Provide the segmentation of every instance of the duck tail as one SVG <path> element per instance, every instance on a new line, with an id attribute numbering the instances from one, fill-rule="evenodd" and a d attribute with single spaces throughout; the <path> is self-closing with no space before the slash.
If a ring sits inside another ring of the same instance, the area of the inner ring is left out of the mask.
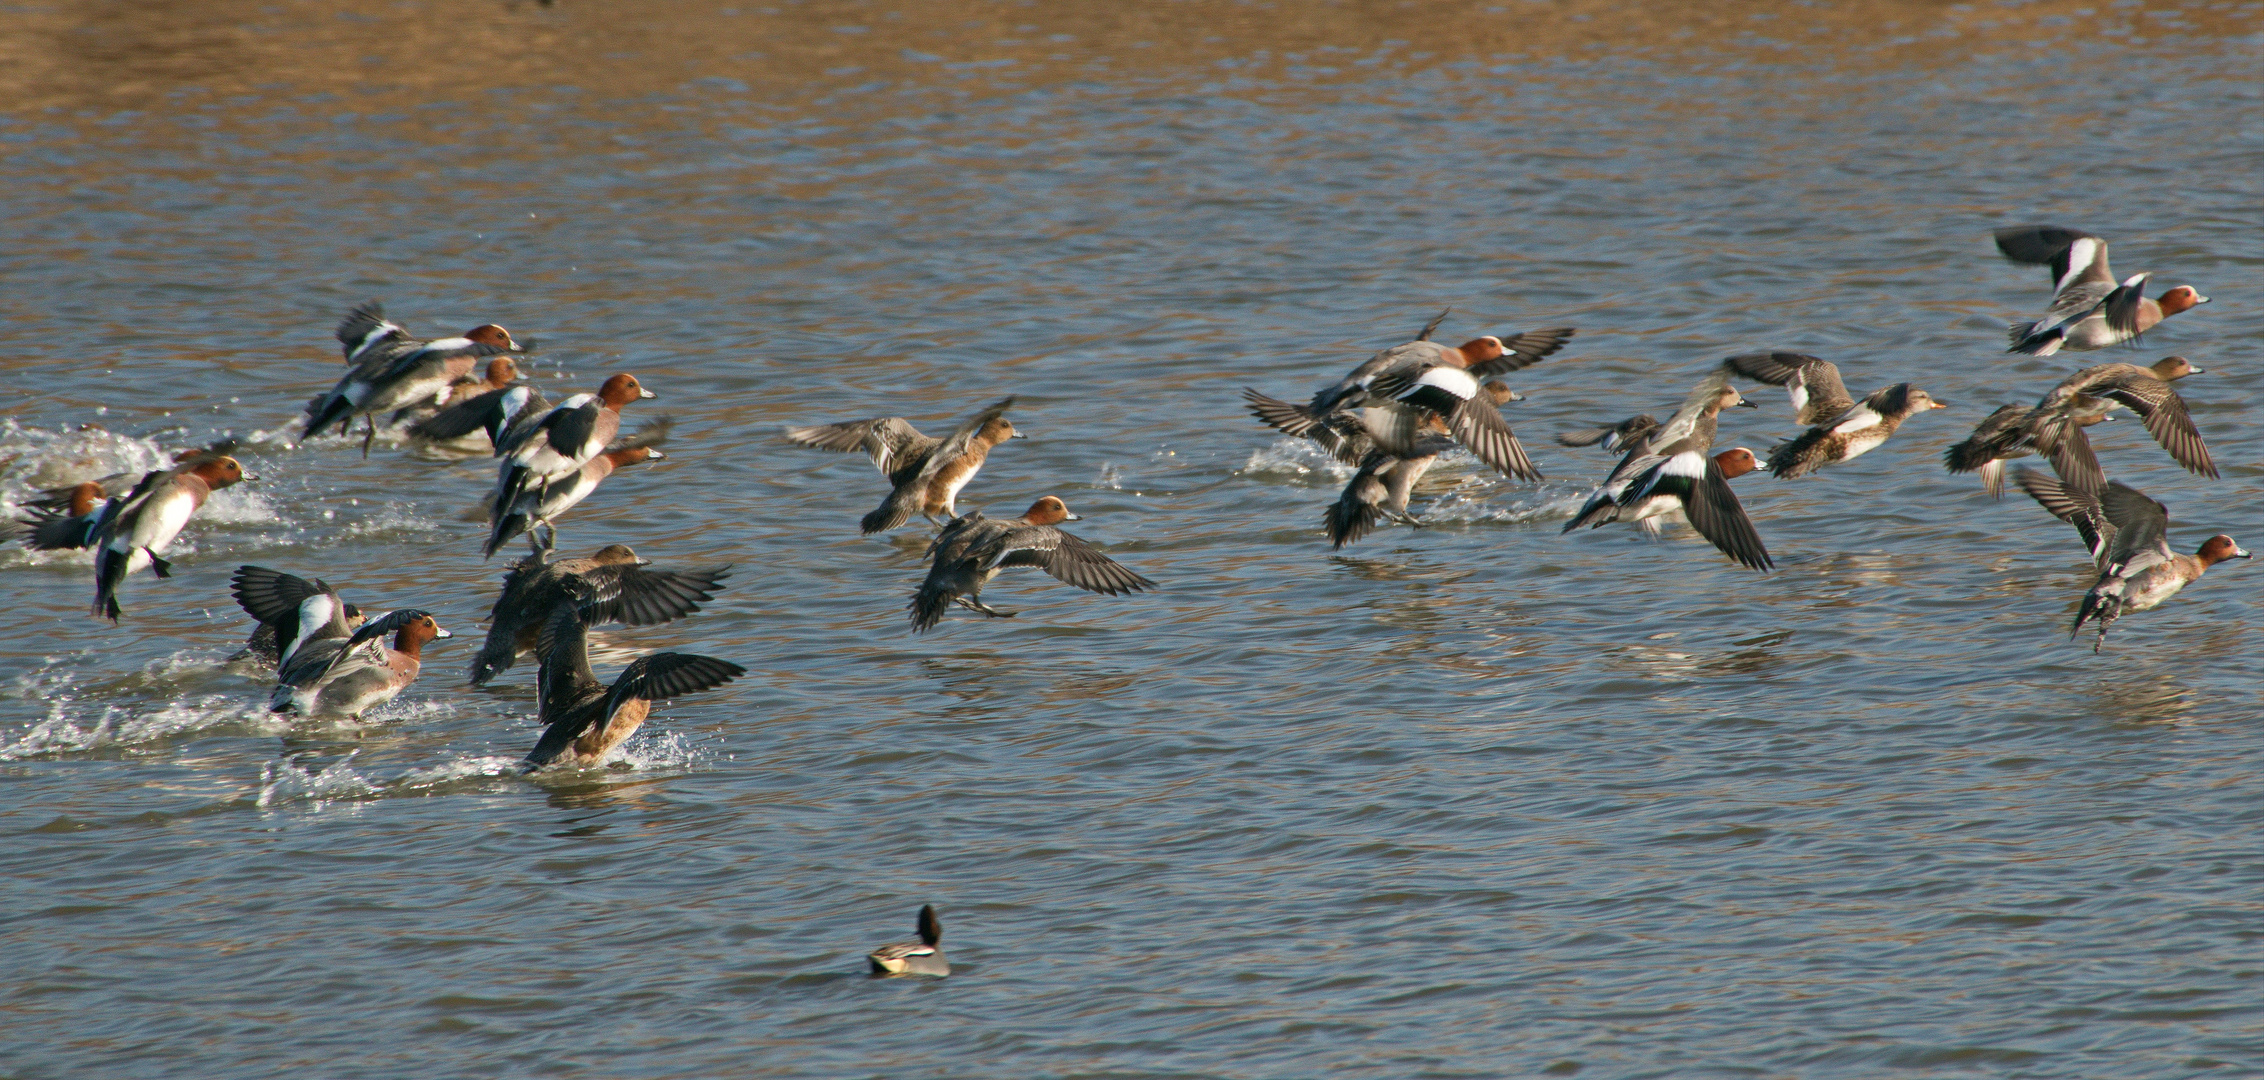
<path id="1" fill-rule="evenodd" d="M 2045 356 L 2056 354 L 2064 342 L 2066 330 L 2062 326 L 2040 331 L 2038 321 L 2021 321 L 2008 324 L 2008 353 Z"/>
<path id="2" fill-rule="evenodd" d="M 517 657 L 514 643 L 507 634 L 499 637 L 491 636 L 471 665 L 468 682 L 471 687 L 482 687 L 514 666 Z"/>
<path id="3" fill-rule="evenodd" d="M 1326 530 L 1333 550 L 1339 550 L 1360 540 L 1375 530 L 1381 521 L 1381 514 L 1375 503 L 1361 498 L 1359 492 L 1349 487 L 1340 498 L 1325 511 L 1324 518 Z"/>
<path id="4" fill-rule="evenodd" d="M 491 526 L 490 534 L 483 546 L 483 559 L 490 558 L 505 544 L 527 530 L 528 518 L 524 513 L 514 510 L 495 519 Z"/>
<path id="5" fill-rule="evenodd" d="M 922 633 L 932 628 L 940 622 L 957 593 L 947 588 L 924 585 L 914 596 L 907 609 L 911 612 L 912 633 Z"/>
<path id="6" fill-rule="evenodd" d="M 1793 439 L 1777 444 L 1770 453 L 1765 466 L 1773 476 L 1782 479 L 1795 478 L 1813 472 L 1822 465 L 1821 459 L 1809 460 L 1808 450 L 1824 441 L 1830 434 L 1829 428 L 1817 427 Z"/>
<path id="7" fill-rule="evenodd" d="M 910 517 L 917 507 L 923 485 L 916 482 L 908 482 L 897 487 L 880 506 L 863 517 L 860 522 L 861 531 L 867 535 L 891 530 L 902 526 Z"/>
<path id="8" fill-rule="evenodd" d="M 342 427 L 351 423 L 351 405 L 343 394 L 330 394 L 324 396 L 311 405 L 307 420 L 301 438 L 308 439 L 321 435 L 334 423 Z"/>
<path id="9" fill-rule="evenodd" d="M 125 577 L 131 560 L 131 552 L 119 552 L 108 547 L 98 548 L 95 563 L 97 593 L 90 612 L 93 617 L 107 619 L 116 625 L 123 613 L 115 593 Z"/>

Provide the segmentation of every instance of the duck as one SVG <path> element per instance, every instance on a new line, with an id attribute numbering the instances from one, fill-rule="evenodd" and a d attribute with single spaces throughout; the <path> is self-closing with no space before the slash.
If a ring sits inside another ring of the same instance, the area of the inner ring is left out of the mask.
<path id="1" fill-rule="evenodd" d="M 1384 451 L 1402 459 L 1421 456 L 1414 444 L 1422 411 L 1438 414 L 1453 439 L 1503 475 L 1530 480 L 1544 480 L 1503 417 L 1493 396 L 1482 389 L 1482 380 L 1533 364 L 1561 348 L 1575 331 L 1570 328 L 1532 332 L 1507 341 L 1488 335 L 1451 349 L 1427 339 L 1440 320 L 1436 318 L 1417 340 L 1380 352 L 1333 385 L 1315 394 L 1305 412 L 1316 421 L 1344 410 L 1379 410 L 1364 417 L 1363 427 Z M 1243 392 L 1256 410 L 1255 390 Z"/>
<path id="2" fill-rule="evenodd" d="M 617 622 L 631 627 L 665 624 L 697 611 L 717 593 L 731 572 L 730 564 L 687 570 L 655 570 L 627 544 L 608 544 L 586 558 L 552 560 L 545 549 L 514 562 L 505 575 L 503 587 L 490 612 L 487 636 L 471 667 L 468 685 L 480 688 L 511 668 L 519 657 L 535 651 L 542 628 L 560 607 L 577 607 L 585 627 Z"/>
<path id="3" fill-rule="evenodd" d="M 486 394 L 506 391 L 517 385 L 522 374 L 516 362 L 510 355 L 498 355 L 489 358 L 484 370 L 466 374 L 451 382 L 432 398 L 413 403 L 395 411 L 389 421 L 392 426 L 408 425 L 412 437 L 424 442 L 435 442 L 418 434 L 417 429 L 445 409 Z M 470 435 L 475 428 L 466 430 L 463 435 Z"/>
<path id="4" fill-rule="evenodd" d="M 2183 356 L 2169 356 L 2149 366 L 2116 363 L 2087 367 L 2067 377 L 2046 394 L 2021 422 L 2020 435 L 2050 461 L 2057 472 L 2072 484 L 2096 491 L 2105 478 L 2083 427 L 2094 417 L 2101 417 L 2118 406 L 2128 406 L 2171 457 L 2191 473 L 2213 479 L 2221 477 L 2183 399 L 2170 384 L 2177 380 L 2204 373 Z"/>
<path id="5" fill-rule="evenodd" d="M 117 494 L 107 494 L 104 481 L 84 481 L 65 489 L 58 506 L 52 496 L 25 504 L 31 516 L 18 520 L 17 526 L 22 544 L 33 550 L 63 550 L 88 548 L 123 502 L 124 488 Z"/>
<path id="6" fill-rule="evenodd" d="M 1756 352 L 1732 356 L 1722 362 L 1729 372 L 1749 379 L 1786 388 L 1798 423 L 1810 426 L 1820 425 L 1839 417 L 1855 404 L 1834 364 L 1812 355 L 1787 352 Z"/>
<path id="7" fill-rule="evenodd" d="M 864 451 L 893 487 L 889 496 L 859 523 L 863 535 L 870 535 L 902 527 L 916 512 L 939 526 L 957 517 L 955 497 L 985 464 L 992 449 L 1010 439 L 1028 437 L 1004 417 L 1017 399 L 1011 395 L 975 414 L 942 439 L 925 436 L 904 417 L 886 417 L 786 429 L 783 436 L 794 445 L 835 452 Z"/>
<path id="8" fill-rule="evenodd" d="M 171 564 L 161 557 L 181 530 L 215 492 L 248 479 L 236 458 L 227 455 L 192 451 L 171 470 L 151 471 L 108 513 L 88 543 L 95 548 L 96 595 L 91 614 L 117 624 L 122 614 L 116 591 L 127 575 L 145 566 L 153 569 L 160 578 L 170 577 Z"/>
<path id="9" fill-rule="evenodd" d="M 504 328 L 495 324 L 482 324 L 457 337 L 424 341 L 388 335 L 363 348 L 347 374 L 328 392 L 309 402 L 301 437 L 308 440 L 335 428 L 343 433 L 357 416 L 367 419 L 368 428 L 362 447 L 365 458 L 374 439 L 376 413 L 406 408 L 437 398 L 455 381 L 469 374 L 481 359 L 501 353 L 524 351 Z M 340 327 L 340 340 L 346 342 L 350 329 L 364 324 L 351 314 Z"/>
<path id="10" fill-rule="evenodd" d="M 1635 523 L 1654 535 L 1669 521 L 1684 520 L 1723 553 L 1754 570 L 1773 570 L 1773 561 L 1728 481 L 1759 469 L 1759 458 L 1748 448 L 1738 447 L 1709 455 L 1699 448 L 1637 456 L 1625 463 L 1625 481 L 1599 489 L 1563 532 L 1583 524 L 1593 528 L 1615 521 Z"/>
<path id="11" fill-rule="evenodd" d="M 1617 422 L 1560 433 L 1554 437 L 1557 444 L 1571 448 L 1597 446 L 1607 452 L 1621 452 L 1658 430 L 1661 424 L 1648 413 L 1632 416 Z"/>
<path id="12" fill-rule="evenodd" d="M 643 724 L 653 701 L 674 698 L 719 687 L 747 673 L 744 666 L 707 656 L 668 652 L 640 657 L 623 669 L 609 686 L 597 680 L 588 660 L 586 624 L 578 605 L 557 605 L 540 633 L 537 649 L 541 662 L 538 683 L 539 712 L 546 729 L 522 762 L 521 773 L 531 773 L 557 763 L 594 765 L 600 763 Z"/>
<path id="13" fill-rule="evenodd" d="M 1884 443 L 1911 415 L 1948 406 L 1908 383 L 1897 383 L 1876 391 L 1824 423 L 1817 424 L 1798 437 L 1780 443 L 1771 450 L 1766 466 L 1775 477 L 1787 479 L 1808 475 L 1823 467 L 1847 462 Z"/>
<path id="14" fill-rule="evenodd" d="M 1156 583 L 1118 564 L 1081 539 L 1056 527 L 1062 522 L 1081 520 L 1059 497 L 1049 495 L 1037 499 L 1021 517 L 1006 520 L 988 519 L 978 511 L 953 520 L 933 540 L 923 556 L 931 560 L 931 569 L 908 606 L 914 634 L 933 628 L 954 603 L 990 617 L 1012 617 L 1017 613 L 997 610 L 980 601 L 981 587 L 1003 568 L 1033 566 L 1063 582 L 1091 592 L 1113 595 L 1157 589 Z"/>
<path id="15" fill-rule="evenodd" d="M 343 636 L 342 610 L 310 630 L 303 615 L 299 630 L 304 639 L 284 653 L 270 701 L 270 711 L 322 718 L 358 718 L 365 712 L 390 701 L 418 678 L 424 645 L 453 636 L 422 609 L 397 609 Z M 382 641 L 388 634 L 393 637 L 390 646 Z"/>
<path id="16" fill-rule="evenodd" d="M 2152 272 L 2136 274 L 2118 283 L 2109 266 L 2107 240 L 2084 230 L 2048 225 L 2024 225 L 1995 230 L 1998 250 L 2015 262 L 2051 266 L 2055 298 L 2048 312 L 2039 319 L 2012 322 L 2008 327 L 2009 353 L 2049 356 L 2064 348 L 2085 352 L 2131 341 L 2169 317 L 2210 301 L 2191 286 L 2176 286 L 2155 299 L 2144 298 L 2142 289 Z"/>
<path id="17" fill-rule="evenodd" d="M 246 564 L 238 568 L 231 580 L 231 595 L 258 622 L 244 649 L 228 658 L 228 663 L 250 660 L 281 669 L 302 646 L 321 637 L 347 638 L 367 622 L 359 606 L 343 601 L 332 587 L 320 579 L 310 580 L 269 568 Z"/>
<path id="18" fill-rule="evenodd" d="M 2001 498 L 2006 461 L 2026 456 L 2032 452 L 2033 444 L 2023 426 L 2033 409 L 2029 406 L 2005 405 L 1995 410 L 1976 427 L 1966 440 L 1952 445 L 1944 453 L 1945 470 L 1953 474 L 1978 471 L 1986 493 L 1993 498 Z M 2074 416 L 2072 421 L 2081 427 L 2113 420 L 2112 416 L 2099 412 Z"/>
<path id="19" fill-rule="evenodd" d="M 412 423 L 406 432 L 412 439 L 431 445 L 455 443 L 483 431 L 491 450 L 497 451 L 512 440 L 512 433 L 524 423 L 546 414 L 553 406 L 540 390 L 530 385 L 516 384 L 488 389 L 459 398 L 430 415 Z"/>
<path id="20" fill-rule="evenodd" d="M 665 442 L 673 425 L 673 419 L 665 417 L 641 426 L 638 431 L 587 461 L 579 469 L 523 494 L 507 513 L 491 522 L 491 532 L 483 548 L 483 556 L 490 557 L 505 543 L 525 531 L 538 550 L 546 550 L 555 545 L 555 519 L 588 496 L 616 470 L 631 465 L 666 459 L 658 444 Z"/>
<path id="21" fill-rule="evenodd" d="M 1430 339 L 1451 312 L 1451 307 L 1430 321 L 1412 341 L 1382 350 L 1358 366 L 1333 385 L 1315 394 L 1309 407 L 1312 415 L 1325 415 L 1372 393 L 1377 377 L 1393 373 L 1411 378 L 1428 368 L 1444 366 L 1468 372 L 1476 382 L 1525 368 L 1562 349 L 1578 331 L 1568 327 L 1520 333 L 1507 339 L 1488 334 L 1451 348 Z"/>
<path id="22" fill-rule="evenodd" d="M 1378 446 L 1379 439 L 1370 435 L 1347 411 L 1339 411 L 1310 426 L 1305 433 L 1336 453 L 1345 448 L 1360 451 L 1359 469 L 1324 515 L 1324 529 L 1335 551 L 1368 535 L 1387 518 L 1417 527 L 1424 523 L 1407 512 L 1413 487 L 1436 462 L 1439 455 L 1456 446 L 1443 420 L 1430 412 L 1415 413 L 1420 425 L 1413 440 L 1400 448 L 1413 452 L 1407 457 L 1396 456 Z M 1521 398 L 1499 380 L 1490 380 L 1483 386 L 1497 404 Z M 1263 401 L 1306 415 L 1303 408 L 1248 392 Z M 1252 410 L 1265 418 L 1260 405 L 1253 401 Z"/>
<path id="23" fill-rule="evenodd" d="M 922 905 L 915 925 L 920 940 L 887 944 L 877 948 L 868 955 L 871 973 L 876 976 L 913 975 L 942 977 L 950 975 L 950 967 L 940 944 L 943 929 L 932 905 Z"/>
<path id="24" fill-rule="evenodd" d="M 633 401 L 656 397 L 630 373 L 611 375 L 596 393 L 575 394 L 544 412 L 506 430 L 495 449 L 500 461 L 497 481 L 488 499 L 488 518 L 492 523 L 508 516 L 525 495 L 571 475 L 607 448 L 619 434 L 621 410 Z"/>
<path id="25" fill-rule="evenodd" d="M 2252 558 L 2229 534 L 2213 534 L 2190 556 L 2172 551 L 2167 540 L 2168 515 L 2165 505 L 2118 481 L 2107 482 L 2103 490 L 2084 488 L 2024 467 L 2016 472 L 2015 482 L 2047 511 L 2076 528 L 2091 553 L 2098 572 L 2071 627 L 2071 640 L 2080 634 L 2086 622 L 2094 623 L 2098 632 L 2093 651 L 2100 652 L 2112 623 L 2124 613 L 2149 610 L 2169 600 L 2219 562 Z"/>

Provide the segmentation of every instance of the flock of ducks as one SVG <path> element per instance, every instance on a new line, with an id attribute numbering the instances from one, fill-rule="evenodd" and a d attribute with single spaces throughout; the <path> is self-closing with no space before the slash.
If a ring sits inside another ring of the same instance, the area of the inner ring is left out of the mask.
<path id="1" fill-rule="evenodd" d="M 354 309 L 336 329 L 348 372 L 305 406 L 302 440 L 363 425 L 366 457 L 383 414 L 417 443 L 488 450 L 497 461 L 482 558 L 525 534 L 531 553 L 510 565 L 469 681 L 482 687 L 533 654 L 542 733 L 522 769 L 601 762 L 644 722 L 652 703 L 714 688 L 746 673 L 737 663 L 686 653 L 652 653 L 601 681 L 588 660 L 587 629 L 596 625 L 654 626 L 687 616 L 714 597 L 731 568 L 656 569 L 626 545 L 609 544 L 586 558 L 555 559 L 556 520 L 621 468 L 665 457 L 666 417 L 624 435 L 622 410 L 655 394 L 626 372 L 554 404 L 521 378 L 514 356 L 527 350 L 500 325 L 481 325 L 449 339 L 417 340 L 373 302 Z M 1852 461 L 1887 441 L 1908 418 L 1948 406 L 1906 382 L 1854 399 L 1834 364 L 1805 354 L 1757 351 L 1709 367 L 1664 423 L 1647 414 L 1558 435 L 1559 444 L 1622 454 L 1563 529 L 1682 521 L 1736 562 L 1766 572 L 1775 563 L 1729 482 L 1757 470 L 1787 480 Z M 2127 407 L 2180 465 L 2203 477 L 2219 474 L 2173 383 L 2202 372 L 2181 356 L 2146 365 L 2106 363 L 2071 373 L 2032 406 L 2002 405 L 1943 456 L 1948 471 L 1977 473 L 1991 496 L 2001 495 L 2007 461 L 2038 454 L 2054 472 L 2014 469 L 2013 483 L 2079 533 L 2099 569 L 2071 630 L 2096 625 L 2099 648 L 2119 615 L 2157 607 L 2218 562 L 2251 555 L 2222 533 L 2188 556 L 2169 547 L 2164 505 L 2105 475 L 2085 430 Z M 1248 411 L 1279 432 L 1311 441 L 1357 471 L 1322 518 L 1332 548 L 1355 543 L 1387 522 L 1423 524 L 1408 508 L 1415 485 L 1446 450 L 1459 446 L 1506 477 L 1543 478 L 1500 410 L 1521 397 L 1498 379 L 1564 349 L 1575 329 L 1550 329 L 1447 346 L 1431 340 L 1444 312 L 1409 342 L 1383 350 L 1300 405 L 1245 389 Z M 924 553 L 930 569 L 907 606 L 913 632 L 932 630 L 954 606 L 988 617 L 1013 617 L 981 601 L 982 586 L 1005 568 L 1032 567 L 1077 588 L 1110 596 L 1152 590 L 1157 585 L 1059 526 L 1079 519 L 1057 495 L 1039 497 L 1015 519 L 957 513 L 955 500 L 997 446 L 1017 437 L 1009 396 L 935 439 L 898 416 L 785 429 L 790 444 L 869 456 L 891 490 L 859 524 L 866 535 L 898 529 L 918 515 L 939 529 Z M 232 595 L 257 624 L 240 659 L 274 668 L 271 710 L 317 717 L 354 717 L 397 696 L 418 677 L 424 646 L 452 635 L 414 606 L 369 616 L 322 580 L 246 565 L 233 576 Z M 141 568 L 170 576 L 163 553 L 214 492 L 249 479 L 226 443 L 180 453 L 170 469 L 105 477 L 46 491 L 20 525 L 22 543 L 39 550 L 93 549 L 96 583 L 93 614 L 117 622 L 123 581 Z M 2115 280 L 2101 236 L 2057 226 L 2018 226 L 1994 234 L 2007 258 L 2051 267 L 2054 295 L 2044 315 L 2009 327 L 2010 352 L 2043 355 L 2129 343 L 2163 319 L 2208 301 L 2188 285 L 2145 298 L 2146 273 Z M 1762 455 L 1746 447 L 1713 450 L 1721 410 L 1757 406 L 1732 385 L 1737 380 L 1786 388 L 1801 432 Z M 884 946 L 869 955 L 874 974 L 948 975 L 933 905 L 920 909 L 917 941 Z"/>

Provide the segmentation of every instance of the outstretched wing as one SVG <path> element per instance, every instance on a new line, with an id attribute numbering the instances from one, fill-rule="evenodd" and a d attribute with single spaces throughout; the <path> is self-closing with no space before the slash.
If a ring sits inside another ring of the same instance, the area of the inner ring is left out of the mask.
<path id="1" fill-rule="evenodd" d="M 801 446 L 834 452 L 865 451 L 882 475 L 889 475 L 921 450 L 937 441 L 927 438 L 903 417 L 883 417 L 830 424 L 785 429 L 782 434 L 790 442 Z"/>
<path id="2" fill-rule="evenodd" d="M 586 625 L 617 622 L 630 626 L 650 626 L 669 622 L 699 610 L 701 604 L 710 600 L 732 568 L 728 565 L 686 571 L 649 569 L 642 566 L 623 564 L 598 567 L 569 581 L 568 587 L 574 590 Z"/>
<path id="3" fill-rule="evenodd" d="M 1475 377 L 1481 380 L 1527 367 L 1560 350 L 1576 332 L 1575 328 L 1566 327 L 1524 332 L 1502 340 L 1505 353 L 1500 357 L 1470 365 L 1467 370 Z"/>
<path id="4" fill-rule="evenodd" d="M 2014 482 L 2051 514 L 2075 527 L 2096 564 L 2104 570 L 2117 530 L 2107 518 L 2096 494 L 2080 488 L 2070 488 L 2058 478 L 2032 469 L 2023 468 L 2015 471 Z"/>
<path id="5" fill-rule="evenodd" d="M 1007 539 L 1008 546 L 995 563 L 995 567 L 1034 566 L 1063 582 L 1084 590 L 1110 595 L 1157 589 L 1157 584 L 1115 562 L 1083 540 L 1051 526 L 1032 526 L 1015 530 Z"/>
<path id="6" fill-rule="evenodd" d="M 2218 478 L 2219 474 L 2181 396 L 2168 383 L 2148 375 L 2131 373 L 2087 390 L 2093 396 L 2109 398 L 2127 406 L 2140 416 L 2145 427 L 2174 459 L 2196 475 Z"/>
<path id="7" fill-rule="evenodd" d="M 2163 504 L 2116 480 L 2107 485 L 2099 500 L 2107 521 L 2115 527 L 2116 533 L 2108 554 L 2109 568 L 2122 566 L 2149 554 L 2164 560 L 2172 556 L 2166 540 L 2167 510 Z"/>
<path id="8" fill-rule="evenodd" d="M 948 464 L 958 459 L 985 425 L 1003 415 L 1017 400 L 1010 396 L 966 420 L 949 436 L 940 441 L 926 456 L 917 474 L 907 480 L 898 479 L 889 498 L 861 522 L 862 531 L 868 534 L 887 531 L 901 526 L 917 510 L 934 477 Z"/>

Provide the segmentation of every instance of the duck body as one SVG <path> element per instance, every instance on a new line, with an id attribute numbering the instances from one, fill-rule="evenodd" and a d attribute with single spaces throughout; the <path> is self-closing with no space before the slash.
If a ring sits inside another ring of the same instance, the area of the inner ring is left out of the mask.
<path id="1" fill-rule="evenodd" d="M 1809 429 L 1806 433 L 1777 445 L 1771 452 L 1766 465 L 1774 476 L 1787 479 L 1807 475 L 1825 467 L 1850 461 L 1886 442 L 1907 418 L 1919 412 L 1946 407 L 1909 383 L 1898 383 L 1877 391 L 1848 408 L 1832 420 Z"/>
<path id="2" fill-rule="evenodd" d="M 232 579 L 231 592 L 241 607 L 258 622 L 244 649 L 229 658 L 230 662 L 251 659 L 280 669 L 303 644 L 321 637 L 345 638 L 366 623 L 361 609 L 340 599 L 335 590 L 319 579 L 310 580 L 264 567 L 247 565 L 239 567 Z"/>
<path id="3" fill-rule="evenodd" d="M 104 519 L 88 538 L 95 549 L 96 598 L 91 613 L 116 623 L 122 613 L 115 594 L 127 575 L 143 567 L 153 568 L 161 578 L 170 576 L 170 565 L 161 555 L 214 492 L 245 479 L 240 465 L 231 456 L 195 453 L 171 470 L 150 472 Z"/>
<path id="4" fill-rule="evenodd" d="M 500 460 L 497 480 L 488 500 L 490 525 L 505 519 L 531 493 L 537 493 L 550 483 L 568 477 L 606 449 L 620 431 L 621 409 L 632 401 L 655 396 L 630 374 L 611 375 L 596 394 L 578 394 L 506 431 L 496 449 Z"/>
<path id="5" fill-rule="evenodd" d="M 545 550 L 552 546 L 555 536 L 554 519 L 593 493 L 599 485 L 620 468 L 667 457 L 656 445 L 665 442 L 673 421 L 664 417 L 608 450 L 599 453 L 574 470 L 524 491 L 508 512 L 492 520 L 490 535 L 483 547 L 483 556 L 490 557 L 504 544 L 524 532 L 536 529 L 534 543 Z"/>
<path id="6" fill-rule="evenodd" d="M 363 441 L 365 454 L 375 433 L 375 413 L 405 409 L 439 399 L 454 383 L 468 376 L 485 358 L 521 350 L 505 329 L 492 323 L 476 327 L 458 337 L 419 341 L 397 334 L 399 327 L 371 325 L 359 308 L 340 327 L 339 338 L 349 349 L 351 368 L 330 391 L 309 402 L 301 438 L 314 438 L 334 428 L 344 432 L 357 417 L 370 417 L 370 436 Z M 358 341 L 383 330 L 382 335 L 355 351 L 348 338 Z"/>
<path id="7" fill-rule="evenodd" d="M 923 905 L 917 921 L 918 940 L 888 944 L 878 947 L 867 956 L 871 974 L 878 976 L 908 975 L 941 977 L 950 975 L 950 966 L 940 945 L 942 929 L 932 905 Z"/>

